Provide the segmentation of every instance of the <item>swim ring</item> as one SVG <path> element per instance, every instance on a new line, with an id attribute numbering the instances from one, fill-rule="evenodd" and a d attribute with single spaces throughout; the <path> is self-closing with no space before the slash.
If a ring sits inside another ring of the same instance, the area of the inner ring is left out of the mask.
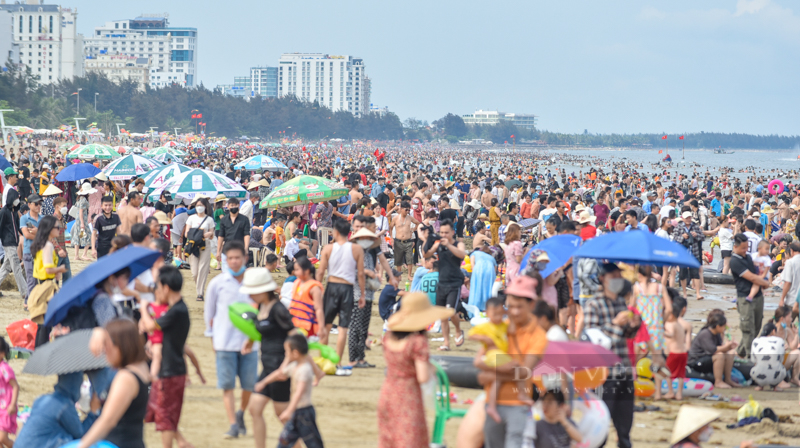
<path id="1" fill-rule="evenodd" d="M 773 180 L 769 182 L 767 187 L 769 192 L 773 195 L 777 195 L 781 194 L 784 190 L 784 185 L 782 181 L 778 179 L 773 179 Z"/>

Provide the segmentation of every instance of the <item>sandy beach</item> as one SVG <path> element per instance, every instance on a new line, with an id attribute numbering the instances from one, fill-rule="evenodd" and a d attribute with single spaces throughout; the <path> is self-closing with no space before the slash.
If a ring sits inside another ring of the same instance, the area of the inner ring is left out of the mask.
<path id="1" fill-rule="evenodd" d="M 757 392 L 750 388 L 714 391 L 724 397 L 741 396 L 744 400 L 750 394 L 765 407 L 772 407 L 783 423 L 760 423 L 737 429 L 726 429 L 725 425 L 736 423 L 736 411 L 743 402 L 712 402 L 690 399 L 679 402 L 653 402 L 647 398 L 644 402 L 662 407 L 662 411 L 635 413 L 632 440 L 636 447 L 666 447 L 680 403 L 719 408 L 724 416 L 714 424 L 715 431 L 710 445 L 733 446 L 747 438 L 762 444 L 800 445 L 800 412 L 797 388 L 781 392 Z M 384 375 L 385 364 L 380 345 L 367 353 L 367 360 L 377 366 L 373 369 L 356 369 L 351 377 L 327 376 L 314 391 L 313 398 L 318 417 L 318 423 L 327 447 L 374 447 L 377 443 L 376 405 Z M 208 382 L 204 386 L 190 366 L 191 385 L 187 387 L 180 427 L 194 446 L 201 448 L 254 446 L 251 434 L 234 440 L 223 440 L 222 435 L 228 428 L 220 392 L 216 387 L 214 356 L 210 339 L 204 337 L 203 303 L 195 301 L 196 294 L 190 271 L 182 270 L 185 280 L 183 292 L 191 314 L 192 325 L 188 343 L 196 353 Z M 697 301 L 690 292 L 687 316 L 696 331 L 702 327 L 702 320 L 711 308 L 725 309 L 734 338 L 738 335 L 738 314 L 730 301 L 733 286 L 708 285 L 707 300 Z M 20 387 L 19 406 L 30 405 L 40 395 L 51 391 L 57 378 L 21 374 L 25 360 L 12 360 L 10 364 L 16 372 Z M 23 310 L 19 294 L 15 289 L 3 291 L 4 296 L 0 301 L 0 326 L 4 329 L 11 322 L 28 317 Z M 276 446 L 281 424 L 272 412 L 265 412 L 268 431 L 268 446 Z M 460 419 L 452 419 L 447 426 L 445 441 L 448 446 L 454 447 Z M 475 399 L 481 391 L 471 389 L 453 388 L 461 407 L 466 399 Z M 382 325 L 375 306 L 370 327 L 371 339 L 380 339 Z M 454 348 L 449 354 L 455 356 L 473 356 L 478 347 L 467 341 L 462 347 Z M 152 425 L 145 425 L 147 446 L 160 446 L 160 438 Z M 74 275 L 86 266 L 86 262 L 72 262 Z M 776 304 L 779 297 L 772 293 L 766 297 L 768 304 Z M 431 355 L 435 355 L 439 342 L 430 342 Z M 276 279 L 280 285 L 286 274 L 278 274 Z M 616 436 L 612 426 L 609 447 Z M 432 423 L 433 412 L 428 411 L 429 427 Z M 773 315 L 768 305 L 764 317 Z M 251 420 L 246 413 L 248 429 Z M 221 271 L 212 271 L 211 278 Z M 441 336 L 432 333 L 432 338 Z M 465 330 L 469 324 L 462 324 Z"/>

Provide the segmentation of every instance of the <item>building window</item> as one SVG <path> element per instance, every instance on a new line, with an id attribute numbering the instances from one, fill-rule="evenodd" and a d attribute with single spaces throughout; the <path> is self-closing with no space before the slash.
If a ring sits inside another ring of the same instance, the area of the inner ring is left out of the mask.
<path id="1" fill-rule="evenodd" d="M 39 15 L 38 20 L 38 32 L 41 33 L 42 33 L 42 17 L 43 16 Z"/>
<path id="2" fill-rule="evenodd" d="M 51 15 L 49 19 L 49 32 L 52 33 L 53 33 L 53 16 Z"/>
<path id="3" fill-rule="evenodd" d="M 23 16 L 20 16 L 19 19 L 19 32 L 22 33 L 23 31 L 23 25 L 24 21 Z"/>
<path id="4" fill-rule="evenodd" d="M 33 33 L 33 16 L 29 16 L 29 33 Z"/>

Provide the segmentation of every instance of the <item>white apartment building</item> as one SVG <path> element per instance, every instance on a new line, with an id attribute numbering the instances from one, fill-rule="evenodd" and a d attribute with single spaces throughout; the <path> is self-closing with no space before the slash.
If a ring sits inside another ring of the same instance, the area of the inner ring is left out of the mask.
<path id="1" fill-rule="evenodd" d="M 170 27 L 168 17 L 161 15 L 148 15 L 133 19 L 108 22 L 103 26 L 96 27 L 92 36 L 86 38 L 84 54 L 87 59 L 96 58 L 103 54 L 122 55 L 149 59 L 150 65 L 149 83 L 151 88 L 158 88 L 173 84 L 178 84 L 188 87 L 195 87 L 197 82 L 197 28 L 177 27 Z"/>
<path id="2" fill-rule="evenodd" d="M 84 67 L 82 54 L 83 44 L 83 36 L 77 33 L 77 9 L 45 4 L 37 0 L 28 0 L 24 3 L 6 4 L 4 1 L 0 2 L 0 10 L 11 14 L 11 36 L 19 55 L 19 63 L 24 67 L 29 67 L 34 75 L 39 75 L 41 83 L 48 84 L 59 80 L 82 76 Z"/>
<path id="3" fill-rule="evenodd" d="M 92 59 L 87 59 L 85 68 L 87 72 L 95 72 L 103 74 L 112 81 L 117 83 L 128 80 L 136 81 L 139 85 L 139 90 L 143 91 L 149 83 L 150 62 L 148 58 L 139 58 L 134 56 L 120 55 L 110 55 L 104 54 Z"/>
<path id="4" fill-rule="evenodd" d="M 19 43 L 14 40 L 13 25 L 13 17 L 11 12 L 6 10 L 0 9 L 0 60 L 5 61 L 10 60 L 12 64 L 19 65 L 20 63 L 20 48 Z"/>
<path id="5" fill-rule="evenodd" d="M 525 114 L 509 113 L 497 111 L 491 111 L 477 110 L 472 114 L 461 115 L 466 125 L 495 125 L 502 121 L 508 121 L 519 128 L 535 130 L 537 116 L 532 114 Z"/>
<path id="6" fill-rule="evenodd" d="M 279 60 L 278 73 L 278 97 L 292 95 L 304 101 L 318 103 L 335 111 L 344 110 L 350 112 L 356 117 L 360 117 L 369 112 L 369 87 L 365 85 L 366 76 L 364 63 L 362 59 L 349 56 L 341 56 L 316 53 L 284 53 Z"/>

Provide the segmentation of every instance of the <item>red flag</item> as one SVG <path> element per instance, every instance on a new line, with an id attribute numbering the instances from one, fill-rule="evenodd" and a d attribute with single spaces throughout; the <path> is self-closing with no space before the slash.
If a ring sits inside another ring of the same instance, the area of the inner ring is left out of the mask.
<path id="1" fill-rule="evenodd" d="M 303 152 L 308 152 L 305 146 L 302 147 Z"/>
<path id="2" fill-rule="evenodd" d="M 665 135 L 661 137 L 663 138 L 661 139 L 666 140 L 667 139 L 667 135 Z"/>
<path id="3" fill-rule="evenodd" d="M 78 92 L 75 92 L 70 95 L 78 95 Z"/>
<path id="4" fill-rule="evenodd" d="M 515 138 L 515 135 L 512 135 L 508 138 L 513 138 L 511 139 Z"/>
<path id="5" fill-rule="evenodd" d="M 379 156 L 380 152 L 379 148 L 378 150 L 377 148 L 373 153 L 373 155 L 377 158 Z"/>
<path id="6" fill-rule="evenodd" d="M 196 119 L 197 117 L 197 115 L 196 114 L 192 114 L 191 117 L 191 119 Z"/>
<path id="7" fill-rule="evenodd" d="M 658 153 L 661 154 L 663 153 L 663 150 L 659 150 Z"/>
<path id="8" fill-rule="evenodd" d="M 679 136 L 680 141 L 681 140 L 685 139 L 684 138 L 683 134 L 682 136 Z"/>
<path id="9" fill-rule="evenodd" d="M 199 119 L 203 118 L 202 114 L 197 114 L 197 118 Z"/>

